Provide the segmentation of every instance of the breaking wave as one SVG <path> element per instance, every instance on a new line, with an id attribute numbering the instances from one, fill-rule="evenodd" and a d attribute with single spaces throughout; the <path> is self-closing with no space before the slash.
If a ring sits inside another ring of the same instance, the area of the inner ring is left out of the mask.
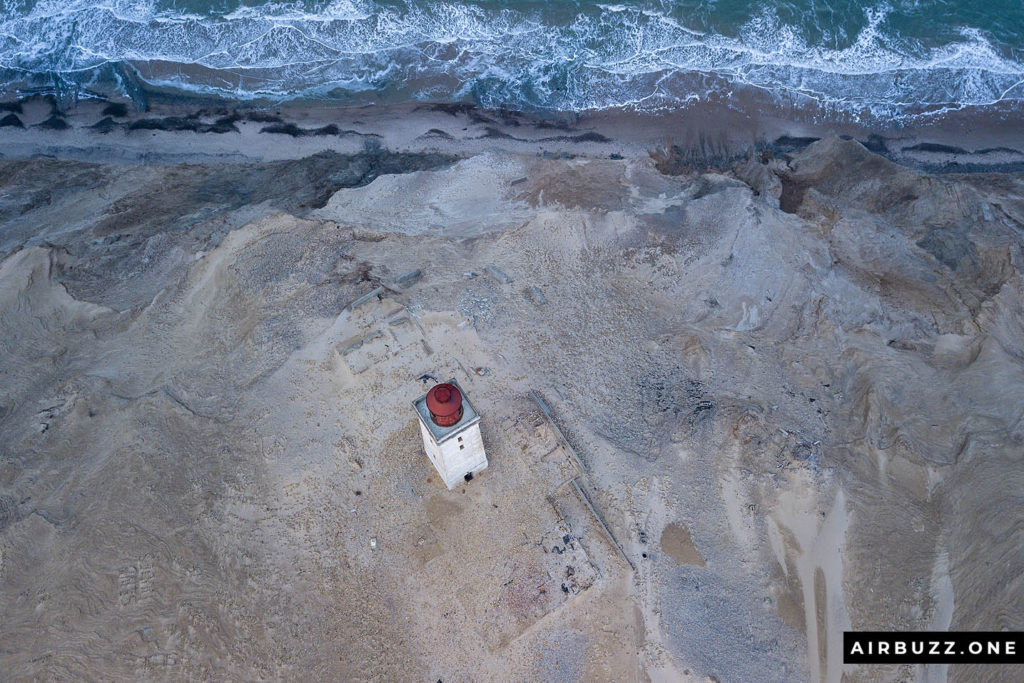
<path id="1" fill-rule="evenodd" d="M 895 117 L 1024 99 L 1024 69 L 1020 48 L 993 37 L 997 32 L 964 23 L 907 37 L 897 29 L 906 12 L 887 5 L 857 9 L 858 22 L 823 24 L 819 15 L 808 23 L 791 5 L 763 4 L 730 24 L 709 14 L 715 3 L 539 3 L 534 0 L 519 3 L 340 0 L 233 6 L 228 2 L 130 2 L 126 0 L 21 0 L 0 11 L 0 80 L 7 94 L 47 91 L 68 99 L 90 94 L 143 96 L 147 88 L 160 87 L 243 100 L 283 101 L 301 97 L 354 102 L 387 100 L 474 101 L 489 107 L 566 111 L 624 108 L 651 111 L 684 107 L 688 102 L 727 98 L 750 88 L 791 104 L 809 103 L 852 116 Z"/>

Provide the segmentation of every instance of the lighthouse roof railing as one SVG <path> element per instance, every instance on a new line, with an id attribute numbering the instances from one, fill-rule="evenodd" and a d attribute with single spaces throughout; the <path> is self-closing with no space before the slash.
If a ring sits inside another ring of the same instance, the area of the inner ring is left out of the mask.
<path id="1" fill-rule="evenodd" d="M 438 425 L 431 419 L 429 410 L 426 405 L 426 394 L 412 402 L 419 418 L 438 444 L 457 434 L 480 420 L 480 416 L 473 406 L 466 393 L 455 379 L 451 379 L 446 383 L 453 384 L 461 392 L 463 403 L 463 416 L 456 424 L 445 427 Z"/>

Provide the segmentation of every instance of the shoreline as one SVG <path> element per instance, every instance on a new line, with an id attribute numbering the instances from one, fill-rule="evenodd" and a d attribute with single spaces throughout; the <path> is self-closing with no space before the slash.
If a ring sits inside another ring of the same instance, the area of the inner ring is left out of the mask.
<path id="1" fill-rule="evenodd" d="M 695 168 L 727 168 L 766 149 L 787 154 L 823 137 L 836 136 L 855 140 L 893 162 L 927 173 L 1024 172 L 1024 155 L 1019 134 L 1024 112 L 989 108 L 948 113 L 926 121 L 883 127 L 823 119 L 820 112 L 783 108 L 745 113 L 728 103 L 699 104 L 674 113 L 656 114 L 611 110 L 541 117 L 520 112 L 484 109 L 469 103 L 409 103 L 353 106 L 294 102 L 268 109 L 224 102 L 199 107 L 194 100 L 176 104 L 168 97 L 154 99 L 145 112 L 134 112 L 129 104 L 89 99 L 61 112 L 51 96 L 36 96 L 0 105 L 1 158 L 12 160 L 44 156 L 100 163 L 149 164 L 253 162 L 303 158 L 320 152 L 357 153 L 370 144 L 401 152 L 435 152 L 463 156 L 495 151 L 588 157 L 637 157 L 674 144 L 681 158 Z"/>

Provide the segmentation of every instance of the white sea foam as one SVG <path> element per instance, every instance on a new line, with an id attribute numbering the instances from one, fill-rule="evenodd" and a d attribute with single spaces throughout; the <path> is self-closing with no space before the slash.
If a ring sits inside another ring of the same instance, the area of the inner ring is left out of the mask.
<path id="1" fill-rule="evenodd" d="M 756 15 L 733 37 L 696 31 L 658 8 L 603 4 L 561 26 L 546 26 L 541 15 L 448 2 L 411 3 L 400 8 L 377 5 L 367 0 L 334 0 L 312 13 L 299 3 L 281 2 L 239 9 L 217 17 L 159 11 L 154 3 L 123 0 L 42 0 L 31 7 L 17 2 L 0 16 L 0 70 L 10 79 L 26 74 L 54 74 L 66 80 L 84 82 L 90 72 L 110 64 L 164 62 L 200 66 L 239 77 L 203 82 L 193 76 L 159 76 L 160 84 L 244 98 L 314 96 L 332 91 L 392 90 L 434 99 L 474 96 L 485 105 L 573 110 L 625 107 L 652 109 L 675 106 L 744 85 L 794 100 L 808 100 L 839 109 L 885 115 L 1024 99 L 1024 65 L 1001 54 L 981 30 L 964 28 L 958 40 L 928 50 L 885 32 L 886 8 L 866 12 L 867 22 L 846 48 L 834 49 L 808 43 L 799 30 L 768 10 Z"/>

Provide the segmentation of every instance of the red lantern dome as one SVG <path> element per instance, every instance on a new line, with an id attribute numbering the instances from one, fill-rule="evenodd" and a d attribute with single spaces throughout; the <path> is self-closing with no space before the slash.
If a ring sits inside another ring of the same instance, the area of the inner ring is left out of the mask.
<path id="1" fill-rule="evenodd" d="M 434 386 L 426 395 L 426 405 L 433 421 L 439 426 L 446 427 L 455 425 L 462 419 L 463 409 L 461 393 L 457 387 L 448 383 L 444 383 Z"/>

